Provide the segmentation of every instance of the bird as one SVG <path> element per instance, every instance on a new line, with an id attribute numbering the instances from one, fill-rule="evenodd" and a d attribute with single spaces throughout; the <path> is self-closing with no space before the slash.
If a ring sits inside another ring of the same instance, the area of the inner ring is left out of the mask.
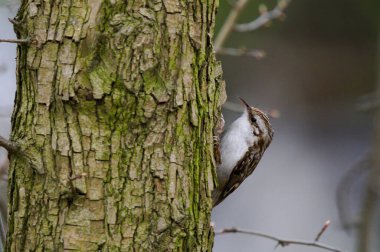
<path id="1" fill-rule="evenodd" d="M 272 141 L 274 132 L 267 115 L 259 109 L 251 106 L 242 98 L 239 97 L 244 107 L 244 111 L 226 130 L 222 132 L 219 146 L 220 162 L 217 168 L 217 173 L 218 185 L 213 192 L 213 206 L 215 207 L 240 186 L 247 177 L 252 174 L 265 151 Z"/>

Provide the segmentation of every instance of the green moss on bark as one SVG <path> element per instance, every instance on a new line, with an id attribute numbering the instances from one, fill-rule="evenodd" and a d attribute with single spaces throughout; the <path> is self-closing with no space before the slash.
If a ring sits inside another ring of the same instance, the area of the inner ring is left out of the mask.
<path id="1" fill-rule="evenodd" d="M 54 0 L 38 1 L 23 1 L 16 19 L 25 27 L 17 36 L 32 38 L 33 44 L 18 47 L 17 92 L 13 120 L 12 139 L 30 151 L 33 167 L 19 157 L 12 157 L 10 176 L 10 221 L 7 251 L 39 250 L 60 251 L 66 250 L 145 251 L 211 251 L 213 236 L 210 225 L 211 197 L 215 176 L 213 157 L 213 128 L 220 111 L 224 90 L 211 45 L 216 2 L 150 1 L 88 1 Z"/>

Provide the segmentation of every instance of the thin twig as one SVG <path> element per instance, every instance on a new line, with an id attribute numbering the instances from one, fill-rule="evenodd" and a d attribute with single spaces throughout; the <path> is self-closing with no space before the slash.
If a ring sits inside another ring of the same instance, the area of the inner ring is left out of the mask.
<path id="1" fill-rule="evenodd" d="M 251 235 L 261 237 L 272 240 L 277 242 L 277 245 L 283 247 L 294 244 L 295 245 L 311 246 L 335 252 L 343 252 L 342 250 L 326 245 L 316 241 L 307 241 L 288 239 L 279 238 L 275 236 L 263 233 L 250 230 L 246 230 L 238 228 L 226 228 L 228 229 L 223 229 L 214 233 L 218 235 L 230 233 L 239 233 Z"/>
<path id="2" fill-rule="evenodd" d="M 235 56 L 248 56 L 253 57 L 257 59 L 261 59 L 265 57 L 265 52 L 261 50 L 249 50 L 245 48 L 220 48 L 217 53 L 218 54 L 222 55 Z"/>
<path id="3" fill-rule="evenodd" d="M 0 146 L 4 148 L 10 153 L 18 153 L 20 150 L 18 146 L 13 142 L 8 140 L 1 136 L 0 137 Z"/>
<path id="4" fill-rule="evenodd" d="M 234 5 L 233 9 L 232 9 L 227 18 L 216 38 L 214 44 L 214 49 L 217 54 L 218 52 L 223 45 L 225 41 L 234 27 L 237 19 L 240 13 L 244 8 L 248 2 L 248 0 L 238 0 Z"/>
<path id="5" fill-rule="evenodd" d="M 318 242 L 321 237 L 325 231 L 326 231 L 329 226 L 331 222 L 330 220 L 327 220 L 324 224 L 320 231 L 317 235 L 315 239 L 316 242 Z"/>
<path id="6" fill-rule="evenodd" d="M 275 8 L 270 11 L 266 11 L 262 13 L 259 17 L 251 22 L 244 24 L 239 24 L 235 26 L 235 30 L 239 32 L 249 32 L 257 29 L 263 26 L 269 22 L 274 19 L 280 18 L 284 16 L 284 11 L 289 4 L 290 4 L 291 0 L 280 0 L 276 6 Z"/>
<path id="7" fill-rule="evenodd" d="M 28 39 L 0 39 L 0 43 L 3 42 L 10 43 L 25 44 L 29 43 L 31 41 Z"/>

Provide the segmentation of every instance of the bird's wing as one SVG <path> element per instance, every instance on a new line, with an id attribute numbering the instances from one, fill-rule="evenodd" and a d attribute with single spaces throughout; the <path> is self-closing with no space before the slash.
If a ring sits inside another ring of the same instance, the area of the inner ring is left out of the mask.
<path id="1" fill-rule="evenodd" d="M 229 179 L 224 188 L 222 192 L 214 203 L 214 206 L 218 205 L 222 201 L 230 194 L 239 187 L 242 182 L 253 172 L 260 160 L 262 153 L 254 150 L 254 148 L 250 147 L 244 156 L 240 160 L 233 169 L 230 175 Z"/>

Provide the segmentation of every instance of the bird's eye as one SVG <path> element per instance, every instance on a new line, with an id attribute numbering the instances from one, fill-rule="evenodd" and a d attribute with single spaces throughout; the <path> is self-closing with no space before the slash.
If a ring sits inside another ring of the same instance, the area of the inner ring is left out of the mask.
<path id="1" fill-rule="evenodd" d="M 253 115 L 251 118 L 251 122 L 254 123 L 258 122 L 257 121 L 257 120 Z"/>

